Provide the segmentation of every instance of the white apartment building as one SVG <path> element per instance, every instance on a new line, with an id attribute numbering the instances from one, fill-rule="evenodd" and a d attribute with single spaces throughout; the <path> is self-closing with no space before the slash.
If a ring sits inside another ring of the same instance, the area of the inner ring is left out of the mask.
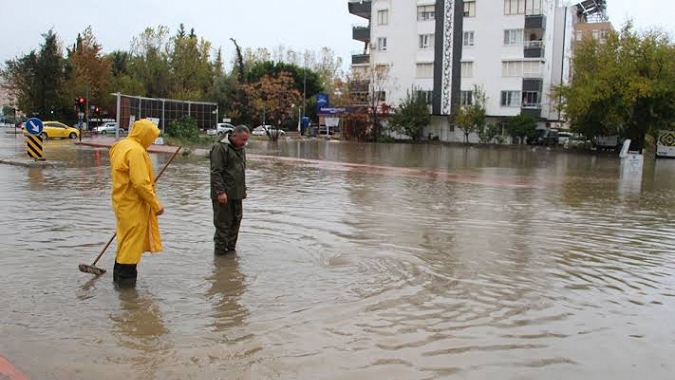
<path id="1" fill-rule="evenodd" d="M 569 80 L 569 69 L 575 25 L 586 20 L 589 15 L 604 11 L 604 0 L 591 0 L 564 5 L 558 0 L 359 0 L 349 2 L 349 12 L 366 20 L 363 25 L 354 27 L 353 38 L 364 43 L 364 53 L 352 56 L 352 68 L 357 74 L 381 65 L 388 67 L 389 79 L 378 88 L 380 99 L 390 106 L 398 105 L 409 90 L 423 91 L 432 105 L 432 124 L 424 134 L 430 133 L 443 141 L 464 141 L 462 130 L 455 130 L 448 117 L 456 107 L 473 102 L 473 92 L 475 85 L 482 89 L 487 97 L 486 108 L 489 122 L 497 123 L 523 112 L 531 113 L 542 126 L 557 126 L 562 122 L 556 100 L 551 97 L 551 88 Z"/>

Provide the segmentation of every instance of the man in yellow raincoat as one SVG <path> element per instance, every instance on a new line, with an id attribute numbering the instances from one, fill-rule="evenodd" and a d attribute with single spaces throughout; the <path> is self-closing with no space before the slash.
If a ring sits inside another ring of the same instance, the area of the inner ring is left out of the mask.
<path id="1" fill-rule="evenodd" d="M 115 143 L 110 149 L 110 153 L 112 185 L 112 204 L 116 216 L 117 252 L 113 273 L 113 281 L 120 286 L 135 286 L 137 275 L 137 266 L 144 251 L 153 253 L 163 251 L 157 217 L 163 214 L 164 208 L 158 199 L 155 191 L 153 167 L 147 149 L 156 139 L 161 132 L 154 123 L 144 118 L 134 123 L 128 137 Z"/>

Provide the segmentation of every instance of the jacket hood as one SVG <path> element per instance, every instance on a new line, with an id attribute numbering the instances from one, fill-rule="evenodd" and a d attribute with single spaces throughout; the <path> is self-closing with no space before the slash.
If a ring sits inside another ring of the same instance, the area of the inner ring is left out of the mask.
<path id="1" fill-rule="evenodd" d="M 147 119 L 143 119 L 135 122 L 132 127 L 128 138 L 132 139 L 136 141 L 142 145 L 146 149 L 152 145 L 154 141 L 158 138 L 160 134 L 160 130 L 154 123 Z"/>

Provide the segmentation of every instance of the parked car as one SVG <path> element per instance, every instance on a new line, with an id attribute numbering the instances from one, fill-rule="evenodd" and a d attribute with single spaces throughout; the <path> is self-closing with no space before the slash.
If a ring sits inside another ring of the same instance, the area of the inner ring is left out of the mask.
<path id="1" fill-rule="evenodd" d="M 229 123 L 218 123 L 215 128 L 207 130 L 207 135 L 213 136 L 217 135 L 219 136 L 223 136 L 226 134 L 231 133 L 234 129 L 234 125 L 233 125 Z"/>
<path id="2" fill-rule="evenodd" d="M 44 121 L 43 124 L 44 127 L 42 132 L 40 135 L 42 138 L 44 140 L 52 138 L 66 138 L 75 139 L 80 135 L 80 131 L 76 128 L 70 127 L 58 121 Z M 21 132 L 25 135 L 29 135 L 29 134 L 24 125 L 23 132 Z"/>
<path id="3" fill-rule="evenodd" d="M 118 129 L 119 129 L 121 133 L 124 129 L 123 128 L 119 128 L 118 124 L 115 122 L 107 122 L 100 126 L 94 128 L 94 133 L 99 134 L 109 134 L 107 133 L 115 134 Z"/>
<path id="4" fill-rule="evenodd" d="M 253 129 L 253 130 L 251 134 L 255 136 L 264 136 L 268 135 L 267 131 L 269 131 L 271 135 L 273 133 L 278 133 L 280 137 L 281 136 L 285 135 L 285 131 L 279 129 L 275 126 L 269 125 L 260 125 Z"/>
<path id="5" fill-rule="evenodd" d="M 620 150 L 623 144 L 623 139 L 621 139 L 619 135 L 614 135 L 610 136 L 596 136 L 593 142 L 594 147 L 598 150 Z"/>
<path id="6" fill-rule="evenodd" d="M 558 130 L 554 129 L 538 129 L 534 138 L 531 140 L 528 139 L 528 143 L 532 145 L 553 146 L 557 146 L 559 141 Z"/>

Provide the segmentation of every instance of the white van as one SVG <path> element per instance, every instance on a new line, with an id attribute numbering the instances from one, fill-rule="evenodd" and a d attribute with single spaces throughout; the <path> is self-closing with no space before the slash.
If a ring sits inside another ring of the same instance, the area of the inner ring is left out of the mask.
<path id="1" fill-rule="evenodd" d="M 656 142 L 656 158 L 665 157 L 675 157 L 675 131 L 660 130 Z"/>

